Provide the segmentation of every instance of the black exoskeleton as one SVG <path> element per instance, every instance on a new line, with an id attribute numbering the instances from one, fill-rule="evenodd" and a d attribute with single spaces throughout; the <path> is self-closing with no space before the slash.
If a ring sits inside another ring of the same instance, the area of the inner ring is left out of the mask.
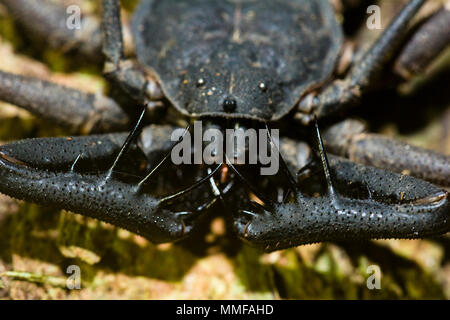
<path id="1" fill-rule="evenodd" d="M 405 43 L 405 35 L 410 22 L 426 0 L 410 0 L 373 45 L 353 63 L 342 79 L 332 80 L 343 48 L 344 34 L 330 2 L 326 0 L 216 0 L 142 0 L 133 18 L 132 32 L 136 45 L 136 60 L 126 60 L 118 0 L 102 0 L 102 27 L 93 23 L 76 34 L 54 30 L 64 19 L 60 6 L 41 0 L 46 6 L 28 7 L 27 1 L 2 0 L 4 4 L 26 27 L 49 17 L 35 33 L 57 40 L 52 44 L 70 43 L 73 49 L 93 59 L 105 59 L 105 76 L 121 99 L 88 94 L 41 80 L 0 72 L 0 99 L 17 105 L 79 132 L 100 132 L 125 131 L 136 114 L 138 120 L 131 133 L 109 133 L 67 138 L 41 138 L 19 141 L 0 146 L 0 191 L 16 198 L 74 211 L 129 230 L 157 243 L 183 239 L 195 230 L 197 219 L 218 202 L 237 198 L 245 205 L 230 214 L 236 233 L 252 245 L 271 251 L 313 242 L 381 238 L 419 238 L 444 234 L 450 230 L 450 206 L 447 192 L 430 183 L 450 186 L 450 157 L 375 135 L 366 134 L 358 126 L 354 133 L 347 122 L 338 123 L 324 131 L 325 146 L 334 153 L 352 160 L 330 155 L 328 159 L 317 122 L 348 110 L 374 83 L 381 70 L 395 59 L 395 66 L 401 73 L 410 75 L 427 65 L 446 45 L 432 25 L 450 21 L 448 10 L 443 9 L 415 31 L 417 35 L 432 33 L 429 51 L 424 56 L 423 47 L 411 45 L 420 35 Z M 171 134 L 177 127 L 159 124 L 148 125 L 158 104 L 174 109 L 181 122 L 199 120 L 211 123 L 222 131 L 228 128 L 278 126 L 287 119 L 297 119 L 296 126 L 309 125 L 315 133 L 317 154 L 313 162 L 321 167 L 315 178 L 304 184 L 296 173 L 307 165 L 301 161 L 306 146 L 299 135 L 296 139 L 281 137 L 279 150 L 269 136 L 271 152 L 280 152 L 280 174 L 286 183 L 280 200 L 267 196 L 245 173 L 246 166 L 235 165 L 230 159 L 214 165 L 172 166 L 172 172 L 161 173 L 162 167 L 168 163 L 171 150 L 181 141 L 171 142 Z M 186 185 L 166 181 L 163 192 L 155 185 L 156 175 L 179 173 L 191 182 Z M 261 200 L 254 202 L 237 184 L 248 189 Z M 97 42 L 102 33 L 101 49 Z M 31 18 L 23 20 L 24 11 Z M 407 170 L 412 176 L 402 175 Z"/>

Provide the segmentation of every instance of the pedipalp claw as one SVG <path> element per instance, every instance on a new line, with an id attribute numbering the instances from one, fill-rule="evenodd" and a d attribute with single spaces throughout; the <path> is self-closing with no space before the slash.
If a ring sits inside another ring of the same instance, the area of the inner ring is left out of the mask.
<path id="1" fill-rule="evenodd" d="M 127 134 L 109 134 L 86 137 L 29 139 L 0 146 L 0 192 L 16 198 L 40 204 L 73 211 L 120 227 L 142 236 L 155 243 L 175 241 L 187 236 L 195 226 L 195 215 L 188 211 L 177 214 L 165 206 L 160 206 L 161 197 L 153 194 L 152 189 L 137 192 L 135 187 L 140 178 L 126 173 L 122 173 L 108 177 L 107 173 L 113 160 Z M 166 143 L 155 141 L 159 138 L 168 137 L 155 134 L 153 139 L 155 148 L 164 147 Z M 130 152 L 139 152 L 139 157 L 145 158 L 143 152 L 134 147 Z M 75 170 L 73 170 L 73 162 L 78 157 Z M 81 153 L 87 156 L 82 159 L 78 158 Z M 99 163 L 99 167 L 92 168 L 94 163 Z M 189 224 L 183 221 L 189 217 Z"/>
<path id="2" fill-rule="evenodd" d="M 402 238 L 411 239 L 438 236 L 450 231 L 450 204 L 448 192 L 420 179 L 354 163 L 339 157 L 329 156 L 330 170 L 336 192 L 332 197 L 326 187 L 327 183 L 323 182 L 322 193 L 317 195 L 309 195 L 299 190 L 295 202 L 275 204 L 270 214 L 254 215 L 246 213 L 235 218 L 234 227 L 239 236 L 252 245 L 267 251 L 272 251 L 309 243 L 328 241 L 364 240 L 386 238 Z"/>

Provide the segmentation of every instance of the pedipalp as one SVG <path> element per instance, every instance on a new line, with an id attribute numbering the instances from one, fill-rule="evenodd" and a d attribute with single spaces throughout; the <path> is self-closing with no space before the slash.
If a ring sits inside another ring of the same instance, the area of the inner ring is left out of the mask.
<path id="1" fill-rule="evenodd" d="M 327 188 L 318 195 L 307 195 L 299 185 L 292 200 L 282 203 L 275 203 L 268 208 L 259 205 L 256 211 L 247 210 L 235 218 L 234 227 L 239 236 L 251 244 L 267 251 L 271 251 L 304 244 L 326 241 L 357 240 L 365 240 L 379 238 L 420 238 L 442 234 L 450 230 L 450 206 L 447 192 L 424 181 L 411 177 L 353 163 L 338 157 L 330 157 L 329 165 L 322 145 L 319 131 L 317 130 L 319 148 L 321 155 L 322 167 L 326 173 Z M 289 143 L 291 148 L 298 148 L 297 142 L 285 140 L 280 143 Z"/>

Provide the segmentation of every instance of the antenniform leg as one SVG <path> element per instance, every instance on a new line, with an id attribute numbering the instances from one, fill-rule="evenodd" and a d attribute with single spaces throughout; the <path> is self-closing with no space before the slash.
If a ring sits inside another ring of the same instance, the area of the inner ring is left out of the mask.
<path id="1" fill-rule="evenodd" d="M 409 23 L 418 11 L 427 0 L 410 0 L 393 20 L 388 27 L 372 46 L 354 65 L 350 70 L 345 79 L 336 81 L 316 96 L 310 95 L 301 101 L 299 107 L 300 112 L 299 116 L 303 121 L 308 122 L 313 118 L 303 114 L 303 112 L 314 112 L 318 118 L 335 114 L 343 110 L 352 104 L 357 102 L 363 91 L 369 88 L 379 71 L 398 49 L 405 35 Z"/>
<path id="2" fill-rule="evenodd" d="M 117 157 L 113 167 L 93 169 L 95 164 L 111 163 L 111 159 L 120 151 L 144 152 L 150 154 L 161 154 L 170 150 L 171 143 L 168 139 L 167 131 L 171 128 L 152 126 L 145 129 L 140 138 L 139 144 L 143 147 L 139 149 L 132 143 L 133 137 L 128 138 L 125 147 L 121 147 L 126 138 L 126 134 L 111 134 L 83 137 L 65 138 L 29 139 L 0 146 L 0 192 L 11 196 L 40 204 L 66 209 L 113 224 L 145 237 L 151 241 L 157 243 L 178 240 L 188 235 L 195 226 L 195 218 L 207 206 L 203 205 L 188 210 L 173 211 L 171 200 L 185 193 L 184 190 L 168 197 L 154 196 L 146 187 L 139 184 L 140 178 L 118 173 L 117 163 L 121 160 Z M 188 189 L 190 191 L 208 180 L 218 171 L 219 167 Z M 153 137 L 151 143 L 144 138 L 149 136 Z"/>
<path id="3" fill-rule="evenodd" d="M 450 205 L 448 199 L 448 193 L 426 182 L 409 176 L 405 176 L 361 165 L 336 157 L 331 157 L 331 167 L 329 167 L 323 148 L 319 146 L 323 166 L 327 182 L 327 190 L 317 197 L 305 194 L 299 186 L 291 202 L 266 204 L 256 207 L 253 211 L 243 210 L 239 216 L 235 218 L 235 228 L 239 236 L 251 244 L 267 251 L 271 251 L 310 243 L 326 241 L 359 240 L 381 238 L 422 238 L 428 236 L 440 235 L 450 230 Z M 291 143 L 293 149 L 298 145 L 292 141 L 284 140 L 280 143 Z"/>
<path id="4" fill-rule="evenodd" d="M 450 186 L 450 156 L 444 155 L 436 152 L 411 145 L 401 141 L 378 134 L 366 133 L 365 125 L 359 121 L 355 120 L 346 120 L 330 127 L 325 131 L 324 140 L 328 150 L 332 153 L 349 159 L 355 162 L 399 173 L 406 173 L 442 186 Z"/>
<path id="5" fill-rule="evenodd" d="M 27 31 L 43 40 L 54 48 L 60 49 L 66 51 L 74 50 L 80 53 L 84 56 L 95 61 L 102 61 L 101 46 L 101 39 L 100 24 L 97 18 L 89 15 L 85 15 L 81 12 L 80 26 L 72 28 L 68 24 L 68 16 L 67 7 L 47 0 L 36 0 L 32 1 L 24 0 L 1 0 L 0 2 L 4 4 L 18 22 L 25 27 Z"/>
<path id="6" fill-rule="evenodd" d="M 35 78 L 22 76 L 0 71 L 0 100 L 19 106 L 43 118 L 72 129 L 77 132 L 93 132 L 120 130 L 126 128 L 128 124 L 128 116 L 117 104 L 114 100 L 101 95 L 88 94 L 77 90 L 46 81 Z"/>

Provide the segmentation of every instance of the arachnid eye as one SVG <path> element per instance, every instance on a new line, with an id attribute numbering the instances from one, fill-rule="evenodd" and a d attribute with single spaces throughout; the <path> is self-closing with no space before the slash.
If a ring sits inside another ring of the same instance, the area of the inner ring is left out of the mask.
<path id="1" fill-rule="evenodd" d="M 223 108 L 225 112 L 230 113 L 235 111 L 237 106 L 237 104 L 236 100 L 230 97 L 227 97 L 223 102 Z"/>
<path id="2" fill-rule="evenodd" d="M 267 86 L 264 82 L 260 82 L 258 85 L 258 87 L 261 91 L 265 92 L 267 90 Z"/>
<path id="3" fill-rule="evenodd" d="M 206 81 L 202 78 L 199 78 L 196 83 L 197 87 L 201 87 L 201 86 L 205 85 Z"/>

